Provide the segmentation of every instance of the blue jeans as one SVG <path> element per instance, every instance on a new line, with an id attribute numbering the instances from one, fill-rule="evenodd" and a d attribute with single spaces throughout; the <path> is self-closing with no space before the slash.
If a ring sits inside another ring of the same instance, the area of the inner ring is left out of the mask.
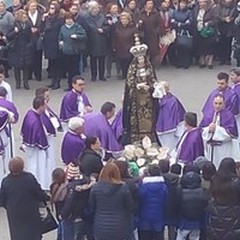
<path id="1" fill-rule="evenodd" d="M 61 225 L 62 240 L 83 240 L 84 234 L 84 222 L 81 220 L 62 220 Z"/>

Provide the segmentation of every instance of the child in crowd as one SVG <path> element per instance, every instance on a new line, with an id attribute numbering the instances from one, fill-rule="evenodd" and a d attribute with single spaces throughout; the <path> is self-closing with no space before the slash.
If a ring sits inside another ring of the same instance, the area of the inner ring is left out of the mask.
<path id="1" fill-rule="evenodd" d="M 203 222 L 205 221 L 205 209 L 208 204 L 208 198 L 206 193 L 201 187 L 201 179 L 198 173 L 190 171 L 183 175 L 180 181 L 181 188 L 177 195 L 177 203 L 178 215 L 179 223 L 176 240 L 187 240 L 185 239 L 194 240 L 200 240 L 200 233 L 203 226 Z"/>

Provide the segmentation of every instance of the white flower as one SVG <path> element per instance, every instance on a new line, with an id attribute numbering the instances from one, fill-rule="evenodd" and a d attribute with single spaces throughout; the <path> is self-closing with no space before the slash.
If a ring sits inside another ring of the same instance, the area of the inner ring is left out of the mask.
<path id="1" fill-rule="evenodd" d="M 149 149 L 152 145 L 151 139 L 147 136 L 145 136 L 142 140 L 142 145 L 145 150 Z"/>

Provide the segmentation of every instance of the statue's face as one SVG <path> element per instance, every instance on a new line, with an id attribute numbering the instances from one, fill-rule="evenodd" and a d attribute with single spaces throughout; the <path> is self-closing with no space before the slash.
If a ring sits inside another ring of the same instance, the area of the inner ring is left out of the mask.
<path id="1" fill-rule="evenodd" d="M 139 56 L 138 59 L 138 63 L 141 65 L 143 65 L 145 62 L 144 56 Z"/>

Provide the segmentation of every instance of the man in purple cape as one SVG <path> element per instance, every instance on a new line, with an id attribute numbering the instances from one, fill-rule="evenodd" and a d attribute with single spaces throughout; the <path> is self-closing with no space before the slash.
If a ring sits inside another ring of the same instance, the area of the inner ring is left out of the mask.
<path id="1" fill-rule="evenodd" d="M 240 68 L 234 68 L 230 70 L 230 78 L 232 82 L 233 83 L 232 88 L 236 93 L 238 97 L 239 101 L 239 114 L 235 115 L 236 122 L 237 124 L 238 131 L 240 134 Z M 240 144 L 240 135 L 239 133 L 238 140 Z"/>
<path id="2" fill-rule="evenodd" d="M 6 133 L 7 124 L 9 123 L 9 115 L 7 111 L 1 110 L 0 111 L 0 184 L 2 180 L 8 173 L 9 156 L 8 151 L 8 145 L 6 144 L 8 139 L 8 137 Z"/>
<path id="3" fill-rule="evenodd" d="M 118 142 L 112 128 L 108 121 L 109 119 L 113 117 L 115 110 L 115 104 L 110 102 L 105 102 L 101 108 L 101 112 L 99 113 L 89 113 L 84 115 L 85 124 L 84 127 L 84 134 L 87 136 L 94 136 L 98 137 L 101 143 L 101 146 L 106 150 L 112 152 L 114 152 L 122 150 L 122 147 Z"/>
<path id="4" fill-rule="evenodd" d="M 160 98 L 159 99 L 158 106 L 159 108 L 157 121 L 156 126 L 156 130 L 158 137 L 159 140 L 162 146 L 167 147 L 171 150 L 173 150 L 177 143 L 179 139 L 182 135 L 184 131 L 184 126 L 183 122 L 184 120 L 184 116 L 186 112 L 183 106 L 179 100 L 171 93 L 170 94 L 169 83 L 163 81 L 159 83 L 161 86 L 162 93 Z"/>
<path id="5" fill-rule="evenodd" d="M 203 140 L 201 134 L 201 130 L 197 125 L 197 117 L 196 113 L 188 112 L 184 115 L 184 119 L 186 130 L 180 139 L 176 146 L 176 160 L 185 164 L 192 164 L 195 159 L 200 156 L 204 156 L 204 149 Z"/>
<path id="6" fill-rule="evenodd" d="M 221 72 L 217 75 L 217 82 L 218 88 L 214 90 L 213 91 L 208 98 L 202 110 L 203 114 L 203 115 L 207 115 L 211 114 L 214 110 L 213 103 L 215 96 L 221 94 L 224 96 L 225 104 L 225 108 L 232 112 L 235 116 L 236 115 L 239 113 L 239 99 L 237 95 L 234 90 L 230 87 L 228 85 L 229 76 L 227 73 Z"/>
<path id="7" fill-rule="evenodd" d="M 236 121 L 233 114 L 228 109 L 224 109 L 224 97 L 221 95 L 219 95 L 214 98 L 213 105 L 215 110 L 204 116 L 202 120 L 200 125 L 203 129 L 202 135 L 205 143 L 205 152 L 206 158 L 212 161 L 217 169 L 220 164 L 222 159 L 226 157 L 231 157 L 235 159 L 235 160 L 239 160 L 240 156 L 239 145 L 237 140 L 238 134 L 237 128 Z"/>
<path id="8" fill-rule="evenodd" d="M 69 163 L 73 163 L 77 165 L 77 160 L 79 156 L 83 151 L 85 147 L 84 139 L 83 136 L 83 132 L 84 120 L 80 118 L 76 117 L 74 117 L 69 120 L 68 124 L 68 128 L 69 128 L 63 139 L 63 140 L 61 148 L 61 156 L 63 161 L 67 166 Z"/>
<path id="9" fill-rule="evenodd" d="M 47 105 L 45 110 L 41 115 L 41 120 L 43 124 L 47 134 L 47 140 L 49 145 L 48 152 L 48 157 L 49 157 L 47 170 L 50 177 L 53 171 L 56 167 L 56 135 L 57 131 L 63 131 L 62 128 L 61 122 L 57 115 L 54 112 L 49 106 L 50 96 L 50 92 L 48 87 L 41 87 L 37 89 L 36 88 L 35 95 L 37 97 L 39 96 L 44 98 Z M 48 183 L 51 184 L 51 183 L 52 182 Z"/>
<path id="10" fill-rule="evenodd" d="M 41 119 L 41 114 L 46 110 L 46 105 L 44 97 L 35 97 L 33 101 L 33 109 L 29 110 L 26 114 L 23 121 L 21 130 L 21 134 L 23 138 L 22 146 L 22 150 L 26 153 L 26 162 L 25 166 L 26 170 L 34 174 L 38 181 L 41 185 L 44 190 L 49 190 L 49 182 L 51 182 L 51 174 L 50 177 L 47 170 L 48 164 L 48 150 L 49 146 L 44 128 Z"/>
<path id="11" fill-rule="evenodd" d="M 1 147 L 0 147 L 3 151 L 2 154 L 0 153 L 2 159 L 3 167 L 3 173 L 0 169 L 0 178 L 8 173 L 8 165 L 10 158 L 15 157 L 14 138 L 13 132 L 11 126 L 12 122 L 13 124 L 17 122 L 19 118 L 19 115 L 16 106 L 11 102 L 6 99 L 7 95 L 7 90 L 3 87 L 0 86 L 0 110 L 2 113 L 6 113 L 1 116 L 1 122 L 0 139 L 1 139 L 0 143 Z M 6 124 L 2 124 L 5 118 L 5 115 L 7 115 L 7 120 Z"/>
<path id="12" fill-rule="evenodd" d="M 85 86 L 85 81 L 82 77 L 77 75 L 77 76 L 73 77 L 72 82 L 72 90 L 66 93 L 62 100 L 61 108 L 60 113 L 60 119 L 63 121 L 67 121 L 71 118 L 77 116 L 82 117 L 85 113 L 92 112 L 92 107 L 87 96 L 86 95 L 83 91 Z"/>

